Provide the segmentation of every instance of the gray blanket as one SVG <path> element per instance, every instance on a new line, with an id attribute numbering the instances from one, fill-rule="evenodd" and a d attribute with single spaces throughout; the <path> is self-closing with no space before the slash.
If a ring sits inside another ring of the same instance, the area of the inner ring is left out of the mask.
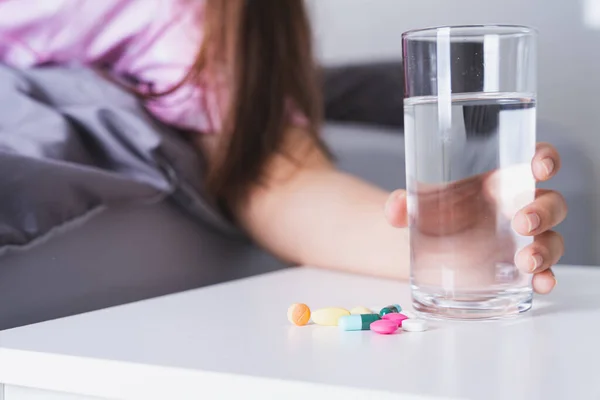
<path id="1" fill-rule="evenodd" d="M 17 70 L 0 65 L 0 193 L 0 253 L 12 249 L 21 249 L 69 228 L 112 205 L 127 203 L 154 203 L 170 197 L 195 217 L 224 232 L 237 235 L 237 230 L 223 218 L 206 199 L 201 185 L 203 168 L 202 159 L 180 134 L 157 122 L 145 111 L 136 98 L 92 71 L 83 69 L 48 68 L 25 70 Z"/>

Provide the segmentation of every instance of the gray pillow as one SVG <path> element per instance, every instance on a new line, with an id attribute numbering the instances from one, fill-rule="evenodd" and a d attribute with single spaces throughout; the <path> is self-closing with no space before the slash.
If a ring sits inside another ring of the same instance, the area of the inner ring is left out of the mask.
<path id="1" fill-rule="evenodd" d="M 154 120 L 140 105 L 136 98 L 92 71 L 83 69 L 46 68 L 25 70 L 17 70 L 0 65 L 0 189 L 0 253 L 12 248 L 24 248 L 68 228 L 113 205 L 155 203 L 170 197 L 192 215 L 225 232 L 237 234 L 237 230 L 223 218 L 215 207 L 206 200 L 202 185 L 203 159 L 178 133 Z"/>

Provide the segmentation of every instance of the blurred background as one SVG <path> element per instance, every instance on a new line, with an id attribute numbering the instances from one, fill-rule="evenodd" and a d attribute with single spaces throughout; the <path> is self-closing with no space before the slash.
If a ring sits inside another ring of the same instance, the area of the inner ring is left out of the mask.
<path id="1" fill-rule="evenodd" d="M 0 246 L 0 330 L 253 275 L 282 268 L 286 265 L 253 245 L 207 201 L 202 184 L 203 159 L 181 135 L 152 118 L 133 95 L 86 68 L 36 68 L 20 70 L 0 65 L 0 106 L 0 132 L 1 167 L 0 186 L 4 189 L 0 214 L 0 239 L 7 239 Z M 565 194 L 571 213 L 558 230 L 565 236 L 566 252 L 562 264 L 600 265 L 600 168 L 596 155 L 600 150 L 597 138 L 600 121 L 597 96 L 600 87 L 600 0 L 307 0 L 311 6 L 318 56 L 324 72 L 325 115 L 324 136 L 342 168 L 390 190 L 405 187 L 403 123 L 402 33 L 411 29 L 442 25 L 501 23 L 531 25 L 540 31 L 539 61 L 538 138 L 554 143 L 563 156 L 563 170 L 549 185 Z M 47 0 L 36 0 L 36 4 L 48 4 Z"/>
<path id="2" fill-rule="evenodd" d="M 412 1 L 390 0 L 309 0 L 313 15 L 313 23 L 320 62 L 329 67 L 386 61 L 400 61 L 402 52 L 401 35 L 406 30 L 442 25 L 481 24 L 516 24 L 532 26 L 539 30 L 539 69 L 538 130 L 540 139 L 553 141 L 565 157 L 562 180 L 567 182 L 558 189 L 569 194 L 570 217 L 580 221 L 571 225 L 565 235 L 577 235 L 576 243 L 571 242 L 567 248 L 567 261 L 585 264 L 600 264 L 600 246 L 596 245 L 600 236 L 600 165 L 596 156 L 600 151 L 599 135 L 600 113 L 598 96 L 600 89 L 600 0 L 454 0 L 426 0 Z"/>

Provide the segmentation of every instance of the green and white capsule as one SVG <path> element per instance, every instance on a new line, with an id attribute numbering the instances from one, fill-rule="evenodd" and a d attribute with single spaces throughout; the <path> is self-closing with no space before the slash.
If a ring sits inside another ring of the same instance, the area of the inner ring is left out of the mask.
<path id="1" fill-rule="evenodd" d="M 338 321 L 338 325 L 341 330 L 348 331 L 352 331 L 369 330 L 372 323 L 380 319 L 380 317 L 376 314 L 363 314 L 359 315 L 355 315 L 345 316 L 341 317 Z"/>
<path id="2" fill-rule="evenodd" d="M 385 307 L 380 310 L 379 315 L 381 317 L 382 317 L 387 314 L 392 313 L 400 313 L 402 310 L 401 306 L 397 304 L 393 304 Z"/>

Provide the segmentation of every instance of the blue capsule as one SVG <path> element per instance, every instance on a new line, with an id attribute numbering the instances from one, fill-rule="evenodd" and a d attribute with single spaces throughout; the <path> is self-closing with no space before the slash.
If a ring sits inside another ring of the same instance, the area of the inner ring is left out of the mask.
<path id="1" fill-rule="evenodd" d="M 372 323 L 380 319 L 379 315 L 375 314 L 362 314 L 358 315 L 353 315 L 340 317 L 338 321 L 338 325 L 342 330 L 347 331 L 352 331 L 369 330 Z"/>
<path id="2" fill-rule="evenodd" d="M 397 304 L 393 304 L 385 307 L 380 310 L 379 315 L 381 317 L 382 317 L 387 314 L 392 313 L 400 313 L 402 310 L 401 306 Z"/>

